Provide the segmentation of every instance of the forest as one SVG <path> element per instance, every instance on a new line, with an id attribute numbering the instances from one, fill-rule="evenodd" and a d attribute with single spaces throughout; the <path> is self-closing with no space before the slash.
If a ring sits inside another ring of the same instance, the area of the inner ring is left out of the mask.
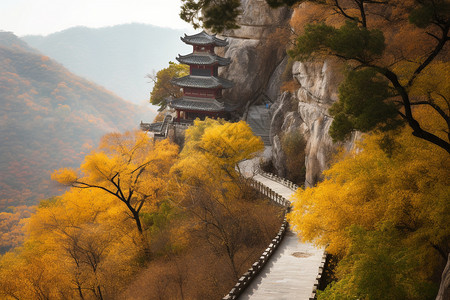
<path id="1" fill-rule="evenodd" d="M 337 60 L 342 64 L 344 72 L 337 99 L 328 112 L 333 121 L 328 134 L 339 145 L 355 132 L 362 134 L 351 151 L 339 150 L 316 185 L 296 190 L 288 220 L 300 239 L 325 248 L 328 254 L 327 287 L 318 292 L 317 299 L 435 299 L 450 252 L 450 73 L 449 54 L 450 6 L 448 1 L 436 0 L 381 1 L 363 0 L 309 1 L 286 0 L 266 0 L 273 7 L 288 6 L 293 9 L 289 28 L 279 31 L 289 35 L 287 53 L 292 61 Z M 261 140 L 254 136 L 246 122 L 231 123 L 209 119 L 198 121 L 186 131 L 186 141 L 182 149 L 166 140 L 154 141 L 141 131 L 104 134 L 97 148 L 94 138 L 79 154 L 82 163 L 59 164 L 51 179 L 67 189 L 64 194 L 42 200 L 34 212 L 22 202 L 2 212 L 12 223 L 1 222 L 13 232 L 3 238 L 16 246 L 0 258 L 0 295 L 7 299 L 220 299 L 260 254 L 277 230 L 282 219 L 282 209 L 269 203 L 252 189 L 236 168 L 237 162 L 255 157 L 264 148 Z M 181 17 L 197 26 L 217 32 L 238 28 L 239 0 L 183 0 Z M 16 69 L 2 71 L 4 86 L 21 92 L 17 97 L 34 110 L 57 109 L 68 123 L 76 106 L 63 101 L 71 91 L 73 82 L 53 79 L 57 85 L 45 91 L 58 97 L 62 102 L 38 104 L 28 98 L 41 89 L 22 90 L 32 84 L 32 80 L 20 78 Z M 46 57 L 34 56 L 39 59 L 21 66 L 32 70 L 55 68 Z M 157 80 L 184 70 L 172 64 L 155 75 L 155 86 L 165 89 Z M 6 67 L 19 54 L 6 47 L 0 47 Z M 92 115 L 75 114 L 109 129 L 112 125 L 95 119 L 97 111 L 93 110 Z M 294 155 L 305 152 L 296 145 L 290 155 L 299 169 L 304 160 Z M 21 110 L 11 98 L 5 105 L 9 115 Z M 282 87 L 294 92 L 298 85 L 289 77 Z M 16 166 L 24 174 L 36 172 L 27 163 Z M 165 106 L 164 98 L 154 90 L 152 102 Z M 55 131 L 45 132 L 49 137 L 61 127 L 54 124 Z"/>
<path id="2" fill-rule="evenodd" d="M 23 245 L 3 255 L 0 261 L 0 296 L 15 299 L 214 299 L 222 297 L 259 256 L 278 231 L 283 218 L 283 208 L 271 204 L 252 189 L 235 167 L 239 161 L 254 157 L 263 147 L 261 139 L 254 136 L 246 122 L 230 123 L 208 119 L 197 122 L 187 130 L 185 147 L 179 153 L 179 147 L 167 140 L 155 141 L 144 132 L 137 131 L 107 134 L 102 139 L 98 148 L 91 151 L 85 158 L 79 169 L 63 168 L 52 173 L 52 179 L 71 188 L 65 194 L 41 201 L 36 211 L 25 223 L 26 238 Z"/>
<path id="3" fill-rule="evenodd" d="M 100 137 L 108 132 L 136 128 L 142 118 L 148 115 L 149 111 L 129 103 L 101 87 L 74 75 L 48 57 L 41 55 L 11 33 L 0 31 L 0 133 L 1 137 L 0 152 L 0 249 L 4 250 L 18 244 L 20 224 L 18 222 L 22 215 L 26 215 L 39 200 L 63 193 L 63 189 L 50 181 L 50 175 L 53 170 L 63 167 L 75 167 L 81 162 L 84 156 L 97 146 Z"/>
<path id="4" fill-rule="evenodd" d="M 449 50 L 450 6 L 449 1 L 437 0 L 379 1 L 365 0 L 306 1 L 298 0 L 265 0 L 270 7 L 290 7 L 292 11 L 289 27 L 283 30 L 291 36 L 286 46 L 290 60 L 304 63 L 331 60 L 339 62 L 342 66 L 344 78 L 338 88 L 338 99 L 327 112 L 333 119 L 329 132 L 330 137 L 337 143 L 345 141 L 356 132 L 364 133 L 353 151 L 338 153 L 317 185 L 297 191 L 289 218 L 291 225 L 295 226 L 301 239 L 325 247 L 332 258 L 331 284 L 318 295 L 318 299 L 435 299 L 440 283 L 450 276 L 448 272 L 442 275 L 450 254 L 450 172 L 450 80 Z M 183 0 L 180 17 L 198 27 L 205 27 L 214 32 L 227 32 L 239 29 L 241 4 L 246 2 L 238 0 L 209 1 L 201 0 Z M 299 83 L 294 81 L 283 84 L 286 90 L 295 93 Z M 448 287 L 443 286 L 441 298 L 448 299 Z M 227 14 L 220 13 L 225 9 L 229 10 Z"/>

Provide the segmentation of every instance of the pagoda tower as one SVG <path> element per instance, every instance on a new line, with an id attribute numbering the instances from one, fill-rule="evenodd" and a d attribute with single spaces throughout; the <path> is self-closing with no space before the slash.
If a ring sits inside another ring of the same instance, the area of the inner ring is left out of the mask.
<path id="1" fill-rule="evenodd" d="M 210 35 L 203 31 L 200 33 L 193 35 L 181 37 L 181 40 L 185 43 L 193 46 L 193 53 L 184 56 L 178 55 L 177 59 L 180 63 L 189 65 L 190 69 L 190 74 L 184 77 L 172 79 L 172 83 L 183 89 L 183 96 L 180 98 L 169 100 L 169 106 L 176 110 L 177 116 L 174 122 L 179 122 L 185 120 L 193 120 L 197 118 L 204 119 L 207 117 L 214 118 L 229 118 L 229 113 L 233 110 L 222 96 L 222 90 L 230 88 L 234 85 L 232 82 L 218 76 L 218 67 L 230 65 L 230 58 L 224 58 L 215 54 L 215 47 L 223 47 L 228 45 L 228 41 L 218 38 L 214 35 Z"/>

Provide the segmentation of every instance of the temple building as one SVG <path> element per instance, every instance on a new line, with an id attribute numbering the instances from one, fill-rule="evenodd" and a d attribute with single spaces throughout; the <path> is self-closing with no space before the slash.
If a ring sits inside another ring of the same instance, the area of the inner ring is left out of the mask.
<path id="1" fill-rule="evenodd" d="M 169 109 L 162 122 L 146 123 L 141 121 L 140 128 L 150 134 L 155 138 L 160 139 L 168 138 L 182 145 L 184 138 L 184 132 L 188 126 L 192 125 L 194 120 L 198 118 L 203 120 L 207 117 L 212 118 L 222 118 L 227 120 L 231 120 L 234 109 L 228 100 L 223 97 L 222 93 L 223 89 L 227 89 L 233 86 L 232 82 L 218 76 L 218 68 L 222 66 L 226 66 L 231 63 L 230 59 L 221 57 L 215 54 L 215 47 L 224 47 L 228 45 L 228 41 L 203 32 L 193 35 L 181 37 L 181 40 L 187 44 L 193 46 L 193 52 L 187 55 L 179 55 L 176 59 L 183 64 L 189 65 L 190 69 L 190 74 L 180 78 L 173 78 L 171 82 L 182 89 L 182 97 L 174 99 L 166 99 L 168 104 Z"/>
<path id="2" fill-rule="evenodd" d="M 185 43 L 193 46 L 193 53 L 184 56 L 180 55 L 176 58 L 180 63 L 189 65 L 190 69 L 190 74 L 184 77 L 172 79 L 172 83 L 183 89 L 183 97 L 174 99 L 168 99 L 169 106 L 176 111 L 176 116 L 174 122 L 190 121 L 198 118 L 203 120 L 207 117 L 214 118 L 221 118 L 230 119 L 230 113 L 233 109 L 222 95 L 222 90 L 230 88 L 234 85 L 232 82 L 218 76 L 218 68 L 222 66 L 226 66 L 230 64 L 230 59 L 221 57 L 215 54 L 215 47 L 223 47 L 228 45 L 228 41 L 218 38 L 214 35 L 210 35 L 203 31 L 194 35 L 186 35 L 180 39 Z"/>

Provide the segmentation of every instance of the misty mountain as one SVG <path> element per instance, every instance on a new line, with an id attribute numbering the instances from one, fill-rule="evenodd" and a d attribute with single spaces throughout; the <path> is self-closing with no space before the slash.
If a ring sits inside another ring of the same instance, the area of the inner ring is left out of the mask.
<path id="1" fill-rule="evenodd" d="M 72 72 L 95 82 L 114 92 L 121 97 L 134 103 L 141 104 L 149 101 L 149 94 L 153 86 L 145 76 L 168 66 L 168 61 L 174 61 L 177 54 L 189 53 L 191 49 L 181 41 L 180 37 L 184 35 L 184 31 L 141 24 L 127 24 L 97 29 L 82 27 L 75 27 L 46 36 L 26 36 L 21 38 L 28 44 L 61 63 Z"/>
<path id="2" fill-rule="evenodd" d="M 153 119 L 155 113 L 144 107 L 135 105 L 122 99 L 101 87 L 73 74 L 57 62 L 29 48 L 25 43 L 9 32 L 0 32 L 0 208 L 0 212 L 10 206 L 35 204 L 37 200 L 55 195 L 60 188 L 49 180 L 51 171 L 64 167 L 78 167 L 83 158 L 92 148 L 96 147 L 100 137 L 108 132 L 130 130 L 138 127 L 140 120 Z"/>

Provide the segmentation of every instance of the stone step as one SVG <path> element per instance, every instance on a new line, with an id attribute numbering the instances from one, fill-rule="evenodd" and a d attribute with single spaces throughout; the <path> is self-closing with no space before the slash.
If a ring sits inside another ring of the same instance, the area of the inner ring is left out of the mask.
<path id="1" fill-rule="evenodd" d="M 271 144 L 269 133 L 270 131 L 270 119 L 269 110 L 263 105 L 259 105 L 257 106 L 251 106 L 248 113 L 247 118 L 247 122 L 251 128 L 254 134 L 261 137 L 263 141 L 266 146 L 270 146 Z"/>

